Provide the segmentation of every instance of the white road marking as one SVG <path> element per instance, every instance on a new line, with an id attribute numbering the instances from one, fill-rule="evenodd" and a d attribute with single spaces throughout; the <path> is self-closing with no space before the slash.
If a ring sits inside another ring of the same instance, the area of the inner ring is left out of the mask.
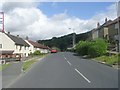
<path id="1" fill-rule="evenodd" d="M 70 66 L 73 65 L 68 61 L 67 61 Z"/>
<path id="2" fill-rule="evenodd" d="M 67 60 L 65 57 L 64 58 Z"/>
<path id="3" fill-rule="evenodd" d="M 91 83 L 91 81 L 86 78 L 82 73 L 75 68 L 75 71 L 79 74 L 89 83 Z"/>

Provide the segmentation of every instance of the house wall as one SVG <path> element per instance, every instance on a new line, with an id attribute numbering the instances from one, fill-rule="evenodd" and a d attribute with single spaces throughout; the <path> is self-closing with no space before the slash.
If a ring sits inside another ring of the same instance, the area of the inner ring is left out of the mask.
<path id="1" fill-rule="evenodd" d="M 12 50 L 14 51 L 13 54 L 21 54 L 23 56 L 27 57 L 28 55 L 28 50 L 25 49 L 25 46 L 15 45 L 15 42 L 8 37 L 5 33 L 0 32 L 0 45 L 2 45 L 2 48 L 0 48 L 0 51 L 5 50 L 7 51 Z M 28 47 L 27 46 L 27 48 L 28 48 Z"/>
<path id="2" fill-rule="evenodd" d="M 33 45 L 26 40 L 24 41 L 30 45 L 30 48 L 29 46 L 28 50 L 29 55 L 30 53 L 34 53 L 34 52 L 36 49 Z"/>
<path id="3" fill-rule="evenodd" d="M 115 24 L 109 25 L 108 27 L 109 31 L 108 29 L 109 40 L 113 41 L 114 40 L 116 35 L 118 35 L 118 31 L 117 26 L 118 24 L 116 22 Z"/>
<path id="4" fill-rule="evenodd" d="M 92 34 L 92 38 L 93 40 L 97 38 L 98 38 L 98 30 L 93 30 Z"/>
<path id="5" fill-rule="evenodd" d="M 14 54 L 21 54 L 22 57 L 27 57 L 29 53 L 29 47 L 27 46 L 15 45 L 14 50 Z"/>
<path id="6" fill-rule="evenodd" d="M 41 53 L 49 53 L 49 50 L 47 49 L 40 49 Z"/>
<path id="7" fill-rule="evenodd" d="M 1 52 L 3 50 L 14 50 L 15 43 L 4 33 L 0 32 L 0 37 L 1 35 L 0 40 L 0 44 L 2 44 L 2 48 L 0 48 Z"/>
<path id="8" fill-rule="evenodd" d="M 44 49 L 36 47 L 35 47 L 30 43 L 26 40 L 25 41 L 30 45 L 29 50 L 29 54 L 30 52 L 33 53 L 37 50 L 38 50 L 42 53 L 49 53 L 49 50 L 48 49 Z"/>
<path id="9" fill-rule="evenodd" d="M 98 37 L 100 38 L 104 38 L 104 28 L 100 28 L 98 31 Z"/>
<path id="10" fill-rule="evenodd" d="M 108 27 L 104 27 L 104 38 L 108 40 Z"/>

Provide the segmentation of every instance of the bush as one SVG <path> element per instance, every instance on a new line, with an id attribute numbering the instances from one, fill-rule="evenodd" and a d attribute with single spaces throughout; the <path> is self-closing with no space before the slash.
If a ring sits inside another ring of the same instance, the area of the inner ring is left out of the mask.
<path id="1" fill-rule="evenodd" d="M 35 55 L 41 55 L 41 52 L 38 50 L 37 50 L 32 54 Z"/>
<path id="2" fill-rule="evenodd" d="M 89 53 L 90 57 L 97 57 L 103 55 L 107 52 L 107 43 L 102 39 L 96 39 L 93 43 L 93 45 L 92 43 L 88 50 L 88 55 Z"/>
<path id="3" fill-rule="evenodd" d="M 80 41 L 76 46 L 76 52 L 80 54 L 81 55 L 88 55 L 88 50 L 91 44 L 90 42 L 86 41 Z"/>
<path id="4" fill-rule="evenodd" d="M 97 39 L 93 41 L 80 41 L 76 46 L 76 52 L 80 54 L 81 55 L 89 55 L 91 57 L 95 57 L 100 56 L 106 53 L 107 49 L 107 43 L 102 39 Z"/>

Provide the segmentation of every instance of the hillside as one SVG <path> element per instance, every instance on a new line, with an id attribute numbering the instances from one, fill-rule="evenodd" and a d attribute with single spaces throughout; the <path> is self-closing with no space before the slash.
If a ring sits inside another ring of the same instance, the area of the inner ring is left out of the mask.
<path id="1" fill-rule="evenodd" d="M 58 37 L 53 37 L 52 39 L 44 40 L 38 40 L 38 43 L 41 43 L 48 46 L 52 48 L 52 47 L 56 47 L 60 49 L 62 50 L 60 51 L 63 51 L 67 49 L 68 47 L 72 47 L 72 40 L 73 34 L 69 34 L 64 36 Z M 87 40 L 89 37 L 89 32 L 85 33 L 79 34 L 76 34 L 76 43 L 77 43 L 81 40 Z"/>

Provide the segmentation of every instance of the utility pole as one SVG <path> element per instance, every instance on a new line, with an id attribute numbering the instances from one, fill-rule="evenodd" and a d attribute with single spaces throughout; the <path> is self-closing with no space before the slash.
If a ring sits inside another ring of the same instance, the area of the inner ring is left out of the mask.
<path id="1" fill-rule="evenodd" d="M 69 28 L 70 29 L 74 30 L 73 31 L 73 35 L 72 40 L 73 40 L 72 45 L 73 43 L 73 49 L 75 46 L 76 38 L 75 29 Z"/>
<path id="2" fill-rule="evenodd" d="M 118 51 L 120 54 L 120 1 L 118 1 L 117 4 L 117 15 L 118 27 Z"/>
<path id="3" fill-rule="evenodd" d="M 73 30 L 73 49 L 75 47 L 75 43 L 76 41 L 75 37 L 76 37 L 74 29 Z"/>
<path id="4" fill-rule="evenodd" d="M 2 30 L 0 31 L 4 32 L 4 12 L 0 12 L 0 15 L 2 15 L 2 17 L 0 17 L 0 24 L 2 24 Z"/>

